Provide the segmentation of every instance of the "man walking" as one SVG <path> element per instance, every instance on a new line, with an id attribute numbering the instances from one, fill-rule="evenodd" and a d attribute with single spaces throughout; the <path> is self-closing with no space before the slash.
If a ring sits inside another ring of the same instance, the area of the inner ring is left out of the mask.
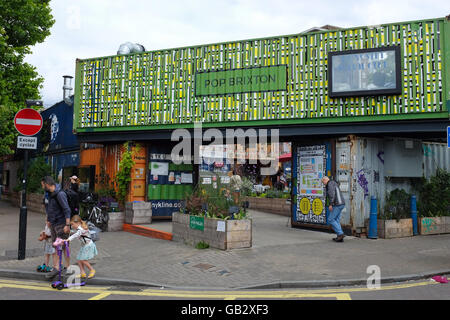
<path id="1" fill-rule="evenodd" d="M 345 236 L 343 231 L 341 227 L 340 220 L 341 212 L 345 206 L 345 203 L 337 182 L 331 180 L 325 175 L 322 179 L 323 184 L 326 186 L 326 193 L 329 200 L 329 215 L 328 220 L 334 231 L 337 235 L 337 237 L 332 239 L 337 242 L 342 242 Z"/>
<path id="2" fill-rule="evenodd" d="M 47 224 L 51 231 L 52 244 L 57 238 L 67 239 L 70 232 L 70 226 L 71 210 L 68 204 L 67 196 L 59 184 L 56 184 L 52 177 L 48 176 L 43 179 L 43 182 L 45 189 L 49 194 L 49 199 L 47 209 Z M 51 279 L 59 273 L 59 266 L 57 253 L 53 253 L 53 263 L 54 267 L 52 271 L 46 275 L 46 279 Z M 66 253 L 66 250 L 64 250 L 66 268 L 70 265 L 70 260 Z"/>

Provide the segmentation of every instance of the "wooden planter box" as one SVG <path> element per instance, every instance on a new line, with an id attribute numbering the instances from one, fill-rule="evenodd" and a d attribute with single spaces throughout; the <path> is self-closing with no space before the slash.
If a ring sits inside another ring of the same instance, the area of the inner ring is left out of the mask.
<path id="1" fill-rule="evenodd" d="M 440 217 L 428 217 L 418 218 L 418 230 L 419 234 L 424 235 L 450 233 L 450 216 L 444 216 Z"/>
<path id="2" fill-rule="evenodd" d="M 270 198 L 250 197 L 245 198 L 249 203 L 249 208 L 252 209 L 270 213 L 273 213 L 286 216 L 290 216 L 291 208 L 291 203 L 289 199 L 279 198 Z"/>
<path id="3" fill-rule="evenodd" d="M 199 217 L 181 213 L 173 213 L 172 220 L 172 227 L 173 241 L 178 241 L 187 243 L 194 246 L 201 241 L 208 243 L 210 247 L 217 248 L 223 250 L 228 250 L 238 248 L 248 248 L 252 246 L 252 224 L 251 220 L 229 220 L 215 219 Z"/>
<path id="4" fill-rule="evenodd" d="M 135 202 L 127 202 L 125 208 L 125 220 L 124 218 L 126 224 L 152 224 L 152 210 L 150 202 L 140 201 Z"/>
<path id="5" fill-rule="evenodd" d="M 392 238 L 407 237 L 413 236 L 413 231 L 412 218 L 407 219 L 393 220 L 383 220 L 377 219 L 377 227 L 378 237 L 388 239 Z"/>
<path id="6" fill-rule="evenodd" d="M 125 216 L 124 212 L 109 212 L 109 218 L 107 230 L 109 232 L 119 231 L 123 231 L 123 225 L 125 221 Z"/>

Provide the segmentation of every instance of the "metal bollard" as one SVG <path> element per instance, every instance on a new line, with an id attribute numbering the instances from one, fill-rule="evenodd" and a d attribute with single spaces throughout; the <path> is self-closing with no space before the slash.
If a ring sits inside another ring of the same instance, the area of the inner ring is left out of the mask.
<path id="1" fill-rule="evenodd" d="M 369 228 L 368 235 L 367 237 L 371 239 L 377 239 L 377 200 L 374 195 L 371 198 L 371 205 L 369 221 Z"/>
<path id="2" fill-rule="evenodd" d="M 418 235 L 418 227 L 417 212 L 417 208 L 416 197 L 417 196 L 413 195 L 411 197 L 411 215 L 413 227 L 413 236 Z"/>

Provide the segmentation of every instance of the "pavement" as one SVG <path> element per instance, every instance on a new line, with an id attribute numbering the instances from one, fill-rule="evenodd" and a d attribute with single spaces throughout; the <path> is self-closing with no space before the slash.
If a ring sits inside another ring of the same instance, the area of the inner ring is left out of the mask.
<path id="1" fill-rule="evenodd" d="M 432 276 L 450 274 L 450 234 L 420 236 L 392 239 L 370 239 L 347 236 L 343 243 L 335 243 L 332 239 L 334 234 L 317 231 L 291 228 L 289 217 L 249 210 L 253 223 L 253 247 L 224 251 L 212 248 L 198 249 L 179 242 L 150 238 L 123 231 L 102 233 L 97 245 L 99 255 L 91 262 L 97 272 L 95 278 L 90 280 L 90 284 L 105 285 L 143 286 L 202 290 L 327 287 L 357 285 L 365 285 L 372 272 L 367 272 L 368 266 L 375 265 L 380 268 L 381 283 L 388 283 L 431 278 Z M 43 244 L 37 240 L 39 233 L 44 227 L 45 215 L 28 211 L 27 228 L 27 254 L 25 260 L 17 260 L 19 209 L 3 199 L 0 203 L 0 277 L 39 280 L 44 280 L 44 274 L 35 271 L 37 266 L 43 263 Z M 170 231 L 170 222 L 154 221 L 149 227 Z M 74 258 L 80 245 L 77 240 L 70 244 Z"/>

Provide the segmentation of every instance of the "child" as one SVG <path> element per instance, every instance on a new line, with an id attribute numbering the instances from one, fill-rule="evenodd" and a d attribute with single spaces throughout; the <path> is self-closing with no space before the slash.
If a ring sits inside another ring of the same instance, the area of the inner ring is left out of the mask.
<path id="1" fill-rule="evenodd" d="M 80 239 L 82 246 L 77 256 L 78 263 L 81 273 L 81 277 L 85 279 L 86 275 L 84 268 L 85 266 L 90 272 L 88 276 L 89 279 L 94 277 L 95 271 L 91 265 L 88 261 L 93 258 L 98 254 L 96 246 L 94 242 L 90 237 L 90 233 L 87 225 L 85 221 L 83 221 L 79 215 L 74 215 L 71 219 L 71 227 L 77 231 L 65 241 L 69 242 L 77 238 Z"/>
<path id="2" fill-rule="evenodd" d="M 49 264 L 50 256 L 54 254 L 55 250 L 51 242 L 51 232 L 48 226 L 46 225 L 45 224 L 45 229 L 41 232 L 39 237 L 38 240 L 40 241 L 44 241 L 44 251 L 45 261 L 42 265 L 38 266 L 37 271 L 42 272 L 47 272 L 45 273 L 52 271 L 52 269 Z"/>

